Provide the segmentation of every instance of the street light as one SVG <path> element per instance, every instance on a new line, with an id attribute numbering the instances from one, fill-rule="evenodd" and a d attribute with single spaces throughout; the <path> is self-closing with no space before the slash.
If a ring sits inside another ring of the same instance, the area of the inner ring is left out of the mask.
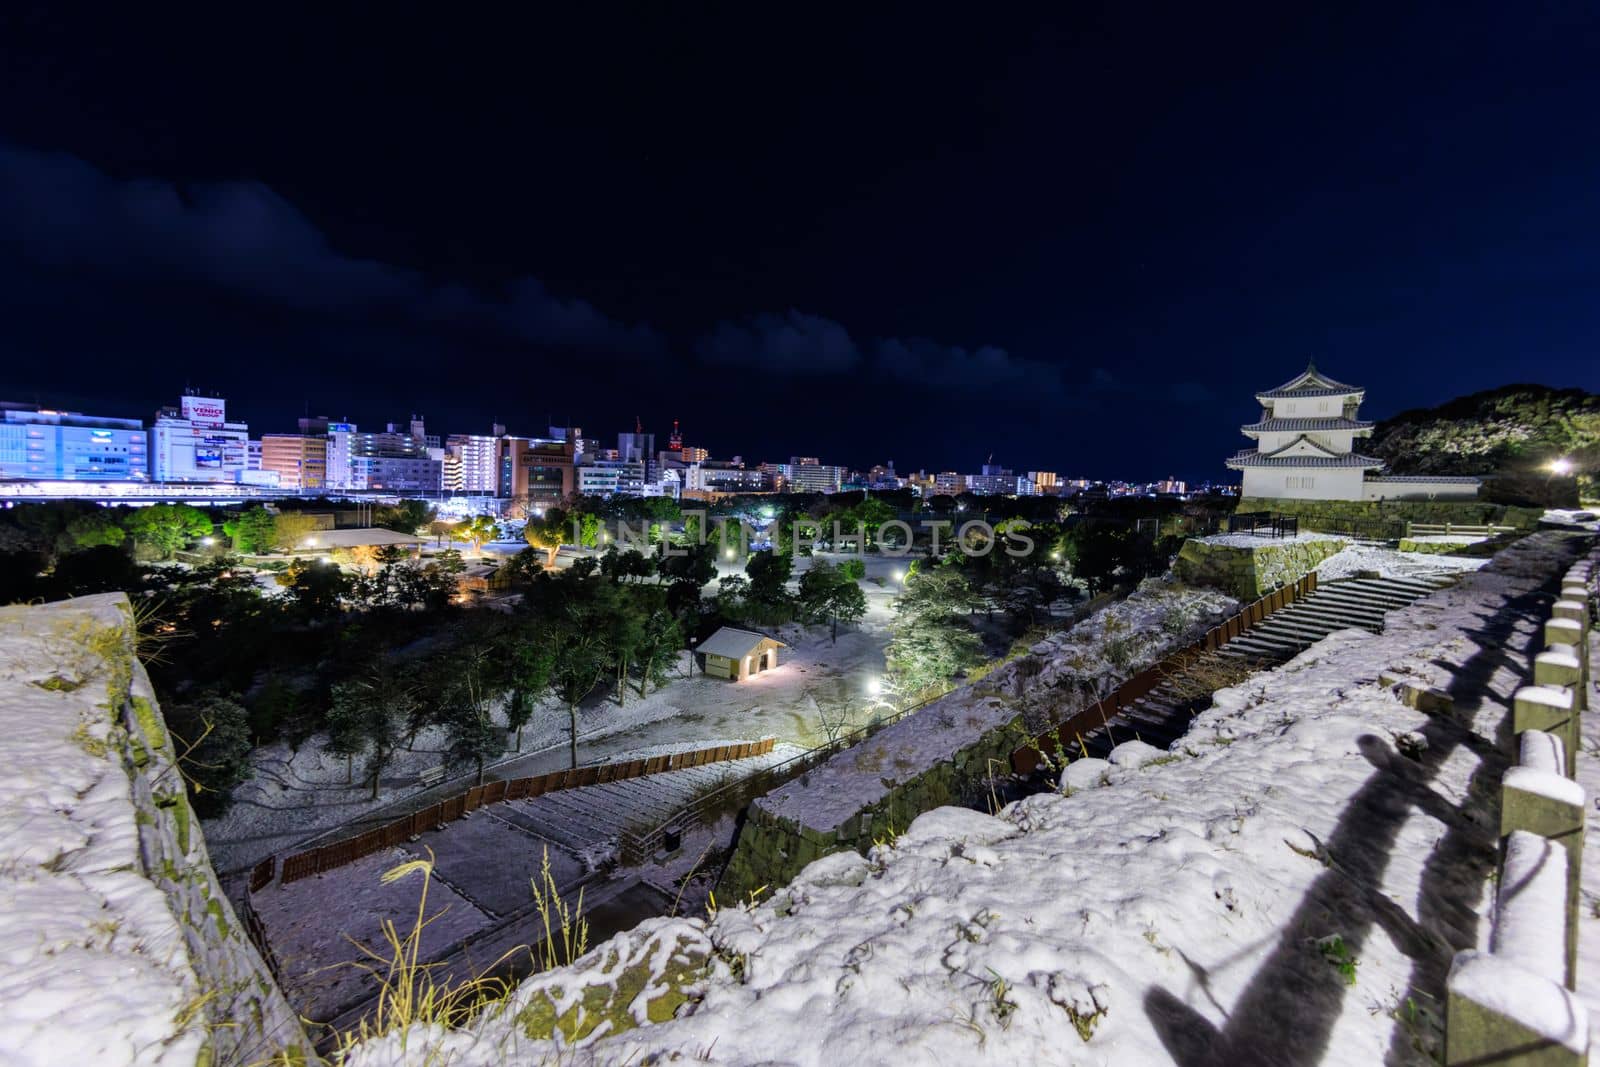
<path id="1" fill-rule="evenodd" d="M 1554 460 L 1549 464 L 1549 468 L 1552 473 L 1559 476 L 1565 476 L 1571 473 L 1573 466 L 1572 462 L 1569 458 L 1564 457 Z"/>
<path id="2" fill-rule="evenodd" d="M 215 544 L 215 538 L 211 536 L 206 536 L 201 538 L 200 542 L 202 546 L 209 547 Z"/>
<path id="3" fill-rule="evenodd" d="M 896 569 L 891 572 L 891 580 L 897 583 L 904 581 L 905 575 L 904 570 Z"/>

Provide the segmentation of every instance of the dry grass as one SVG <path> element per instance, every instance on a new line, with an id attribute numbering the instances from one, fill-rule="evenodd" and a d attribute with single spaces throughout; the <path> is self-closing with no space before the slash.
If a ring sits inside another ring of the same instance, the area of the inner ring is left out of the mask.
<path id="1" fill-rule="evenodd" d="M 462 981 L 434 978 L 435 964 L 422 961 L 422 932 L 444 912 L 428 915 L 427 901 L 434 864 L 431 852 L 428 858 L 409 861 L 387 870 L 381 878 L 386 885 L 420 872 L 423 880 L 411 928 L 403 934 L 392 920 L 382 921 L 383 946 L 377 951 L 356 943 L 369 962 L 354 964 L 373 976 L 380 988 L 376 1007 L 356 1028 L 339 1034 L 338 1055 L 342 1061 L 357 1044 L 399 1032 L 403 1050 L 406 1032 L 414 1025 L 460 1027 L 486 1008 L 506 1001 L 516 989 L 510 980 L 486 975 Z M 547 967 L 569 963 L 586 951 L 588 927 L 581 915 L 581 893 L 577 905 L 569 908 L 556 891 L 546 851 L 542 872 L 544 887 L 533 881 L 534 899 L 546 932 L 542 963 Z M 491 973 L 510 956 L 509 952 L 488 969 Z"/>

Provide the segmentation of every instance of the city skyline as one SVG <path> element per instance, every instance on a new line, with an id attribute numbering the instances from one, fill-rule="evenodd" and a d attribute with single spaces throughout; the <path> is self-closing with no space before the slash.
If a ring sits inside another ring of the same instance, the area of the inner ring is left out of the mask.
<path id="1" fill-rule="evenodd" d="M 150 419 L 99 411 L 79 411 L 0 399 L 0 418 L 10 411 L 41 425 L 77 426 L 85 447 L 108 433 L 90 427 L 115 427 L 123 436 L 133 430 L 140 441 L 134 465 L 123 473 L 70 474 L 69 481 L 144 481 L 178 484 L 220 481 L 305 494 L 367 488 L 328 477 L 339 460 L 348 475 L 353 454 L 385 455 L 411 462 L 444 462 L 439 485 L 401 487 L 427 495 L 477 495 L 482 489 L 452 487 L 448 455 L 462 463 L 460 448 L 499 450 L 499 442 L 579 442 L 575 466 L 616 466 L 632 461 L 649 470 L 652 490 L 661 486 L 657 461 L 671 458 L 675 470 L 705 467 L 709 476 L 726 467 L 751 474 L 808 465 L 833 474 L 822 478 L 824 492 L 925 486 L 928 493 L 970 492 L 979 495 L 1068 495 L 1087 486 L 1158 487 L 1162 493 L 1183 493 L 1185 485 L 1226 484 L 1227 479 L 1184 479 L 1170 472 L 1160 475 L 1049 470 L 1039 464 L 994 462 L 992 454 L 979 464 L 944 469 L 887 460 L 858 464 L 835 462 L 835 457 L 803 456 L 791 450 L 781 457 L 748 457 L 737 451 L 714 453 L 677 433 L 680 420 L 673 420 L 672 434 L 647 433 L 637 417 L 634 430 L 608 434 L 578 426 L 550 426 L 528 434 L 495 422 L 487 434 L 464 430 L 425 434 L 426 415 L 414 411 L 406 421 L 384 420 L 367 423 L 329 415 L 296 416 L 294 428 L 249 423 L 228 397 L 190 389 L 174 404 L 161 404 Z M 277 470 L 271 457 L 309 459 L 319 472 L 314 482 L 284 481 L 274 485 L 241 477 L 218 451 L 216 477 L 206 477 L 193 457 L 224 441 L 206 439 L 197 427 L 209 426 L 226 435 L 239 470 Z M 746 486 L 752 492 L 807 492 L 818 487 L 785 471 L 785 483 Z M 165 437 L 176 429 L 182 430 L 189 457 L 180 469 L 162 469 L 175 462 Z M 572 492 L 582 495 L 640 495 L 639 486 L 590 490 L 579 477 Z M 465 460 L 483 475 L 501 461 L 485 454 Z M 314 457 L 289 443 L 302 439 L 319 443 Z M 11 471 L 19 456 L 4 455 L 6 478 L 25 476 Z M 369 439 L 365 452 L 346 443 L 352 437 Z M 373 438 L 393 438 L 388 447 L 374 452 Z M 34 471 L 25 477 L 49 482 L 49 474 Z M 701 485 L 677 483 L 676 489 L 701 489 Z M 1038 486 L 1022 490 L 1016 483 L 1036 481 Z M 737 487 L 718 485 L 717 492 L 738 492 Z M 504 485 L 488 494 L 506 496 Z"/>

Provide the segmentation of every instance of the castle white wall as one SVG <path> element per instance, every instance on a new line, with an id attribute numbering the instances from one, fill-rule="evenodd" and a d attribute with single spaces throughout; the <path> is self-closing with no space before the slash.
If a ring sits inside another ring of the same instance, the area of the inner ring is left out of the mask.
<path id="1" fill-rule="evenodd" d="M 1243 471 L 1242 496 L 1291 499 L 1335 500 L 1364 500 L 1363 471 L 1359 468 L 1311 468 L 1275 468 L 1247 468 Z"/>

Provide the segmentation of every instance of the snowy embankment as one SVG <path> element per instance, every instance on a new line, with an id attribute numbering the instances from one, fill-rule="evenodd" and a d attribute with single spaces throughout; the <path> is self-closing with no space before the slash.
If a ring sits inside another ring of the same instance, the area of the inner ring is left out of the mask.
<path id="1" fill-rule="evenodd" d="M 1147 580 L 1129 597 L 1106 607 L 1069 630 L 1055 633 L 1031 648 L 1028 655 L 1001 666 L 978 684 L 958 689 L 755 802 L 764 814 L 788 820 L 813 830 L 829 832 L 865 808 L 881 803 L 895 788 L 948 761 L 1024 716 L 1038 719 L 1028 727 L 1036 730 L 1085 704 L 1173 650 L 1191 643 L 1239 606 L 1236 600 L 1218 591 Z"/>
<path id="2" fill-rule="evenodd" d="M 1497 848 L 1492 788 L 1505 762 L 1492 742 L 1537 636 L 1538 591 L 1572 554 L 1570 540 L 1539 534 L 1507 549 L 1483 571 L 1392 615 L 1385 634 L 1339 631 L 1285 665 L 1221 693 L 1165 761 L 1109 770 L 1103 787 L 1030 797 L 991 815 L 945 807 L 922 816 L 895 842 L 814 862 L 783 890 L 753 908 L 725 908 L 710 922 L 663 919 L 601 946 L 577 965 L 524 982 L 508 1005 L 461 1032 L 396 1034 L 358 1048 L 350 1063 L 366 1067 L 426 1061 L 466 1067 L 506 1063 L 839 1063 L 1328 1064 L 1431 1063 L 1440 1037 L 1443 978 L 1454 951 L 1486 942 L 1484 914 Z M 1406 703 L 1419 689 L 1449 696 L 1454 712 L 1429 717 Z M 580 1036 L 572 1050 L 540 1036 L 570 1007 L 560 1032 Z"/>
<path id="3" fill-rule="evenodd" d="M 1427 573 L 1476 571 L 1488 564 L 1490 559 L 1428 553 L 1405 553 L 1374 546 L 1355 544 L 1344 549 L 1319 564 L 1316 569 L 1320 580 L 1328 581 L 1374 574 L 1380 577 L 1409 577 Z"/>
<path id="4" fill-rule="evenodd" d="M 126 596 L 110 594 L 39 606 L 0 608 L 0 857 L 0 1061 L 7 1065 L 263 1063 L 280 1048 L 309 1049 L 292 1012 L 279 994 L 217 885 L 147 678 L 133 655 L 132 623 Z"/>

